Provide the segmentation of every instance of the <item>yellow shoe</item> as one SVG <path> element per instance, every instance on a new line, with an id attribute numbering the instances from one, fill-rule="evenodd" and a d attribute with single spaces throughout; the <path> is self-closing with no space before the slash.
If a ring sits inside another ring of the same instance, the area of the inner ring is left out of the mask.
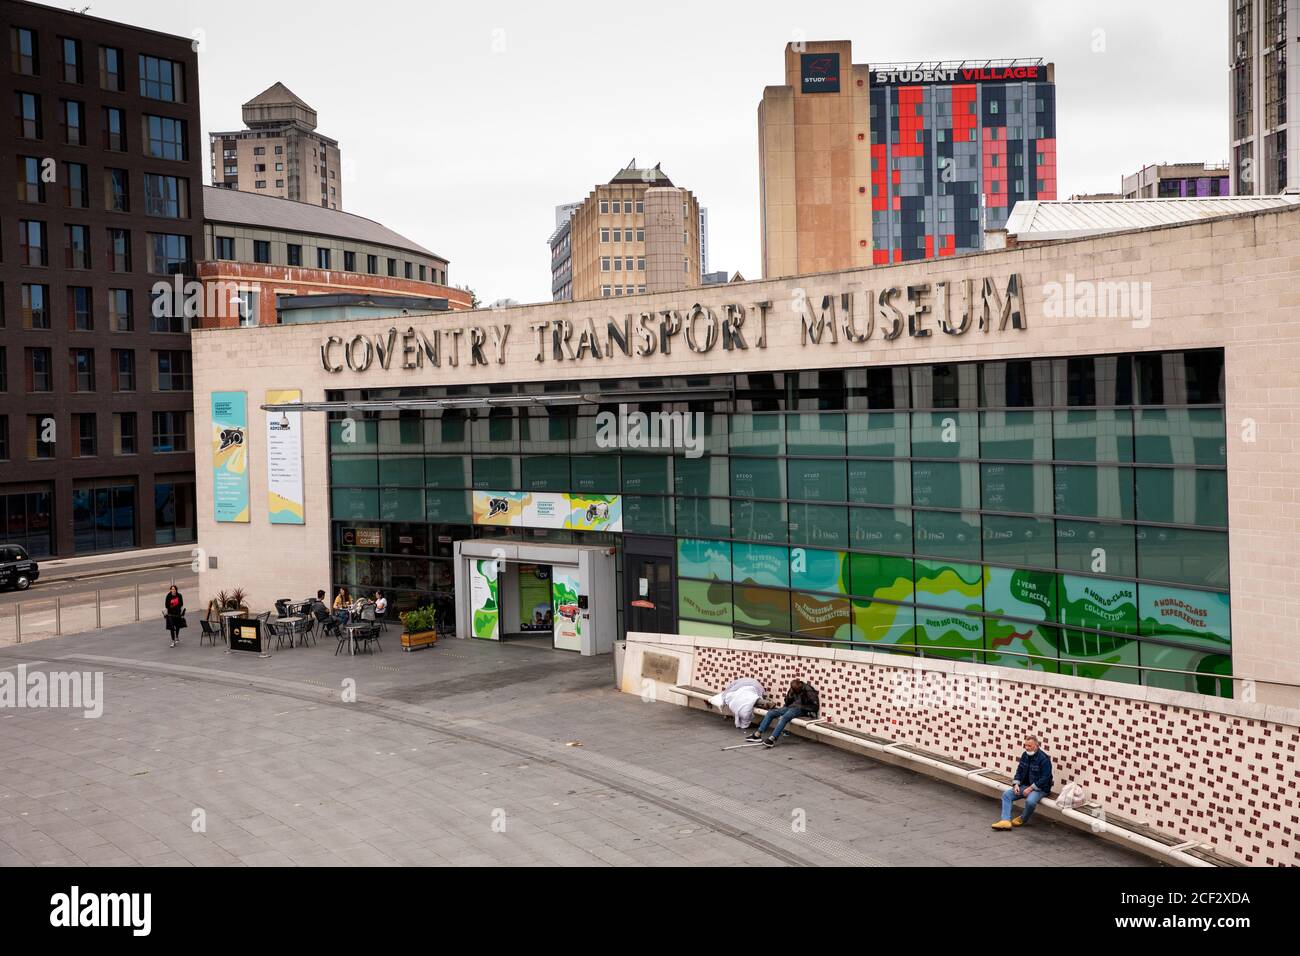
<path id="1" fill-rule="evenodd" d="M 1013 825 L 1011 821 L 1005 820 L 1000 820 L 991 825 L 993 830 L 1010 830 Z"/>
<path id="2" fill-rule="evenodd" d="M 1019 816 L 1010 821 L 1013 827 L 1019 827 L 1024 825 L 1023 817 Z"/>

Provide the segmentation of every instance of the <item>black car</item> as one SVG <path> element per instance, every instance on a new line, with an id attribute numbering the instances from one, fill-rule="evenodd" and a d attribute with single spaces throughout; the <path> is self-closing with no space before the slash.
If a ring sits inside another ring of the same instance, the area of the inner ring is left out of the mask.
<path id="1" fill-rule="evenodd" d="M 21 546 L 0 544 L 0 589 L 13 588 L 24 591 L 39 578 L 39 567 L 37 562 L 31 558 L 26 550 Z"/>

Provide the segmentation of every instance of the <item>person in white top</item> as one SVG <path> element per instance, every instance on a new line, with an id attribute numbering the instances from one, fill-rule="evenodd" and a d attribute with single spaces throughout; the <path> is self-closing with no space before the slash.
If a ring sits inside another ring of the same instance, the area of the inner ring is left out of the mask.
<path id="1" fill-rule="evenodd" d="M 386 598 L 380 592 L 376 592 L 374 600 L 375 612 L 377 617 L 381 617 L 385 614 L 388 603 Z"/>

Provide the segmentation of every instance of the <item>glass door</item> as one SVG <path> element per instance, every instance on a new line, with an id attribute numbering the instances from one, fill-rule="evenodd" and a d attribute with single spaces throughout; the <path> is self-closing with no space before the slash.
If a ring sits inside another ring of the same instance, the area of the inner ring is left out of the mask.
<path id="1" fill-rule="evenodd" d="M 624 541 L 625 624 L 627 632 L 676 633 L 675 550 L 672 539 L 626 537 Z"/>

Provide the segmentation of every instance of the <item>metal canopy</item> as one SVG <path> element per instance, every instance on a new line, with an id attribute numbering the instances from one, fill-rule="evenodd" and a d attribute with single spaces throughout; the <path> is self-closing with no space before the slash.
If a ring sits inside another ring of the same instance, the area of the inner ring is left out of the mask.
<path id="1" fill-rule="evenodd" d="M 582 392 L 529 395 L 448 397 L 444 398 L 419 398 L 369 399 L 270 404 L 260 405 L 261 410 L 272 412 L 394 411 L 508 407 L 542 407 L 550 405 L 611 404 L 639 401 L 670 402 L 710 400 L 729 400 L 734 397 L 731 389 L 694 389 L 635 390 L 612 392 Z"/>

